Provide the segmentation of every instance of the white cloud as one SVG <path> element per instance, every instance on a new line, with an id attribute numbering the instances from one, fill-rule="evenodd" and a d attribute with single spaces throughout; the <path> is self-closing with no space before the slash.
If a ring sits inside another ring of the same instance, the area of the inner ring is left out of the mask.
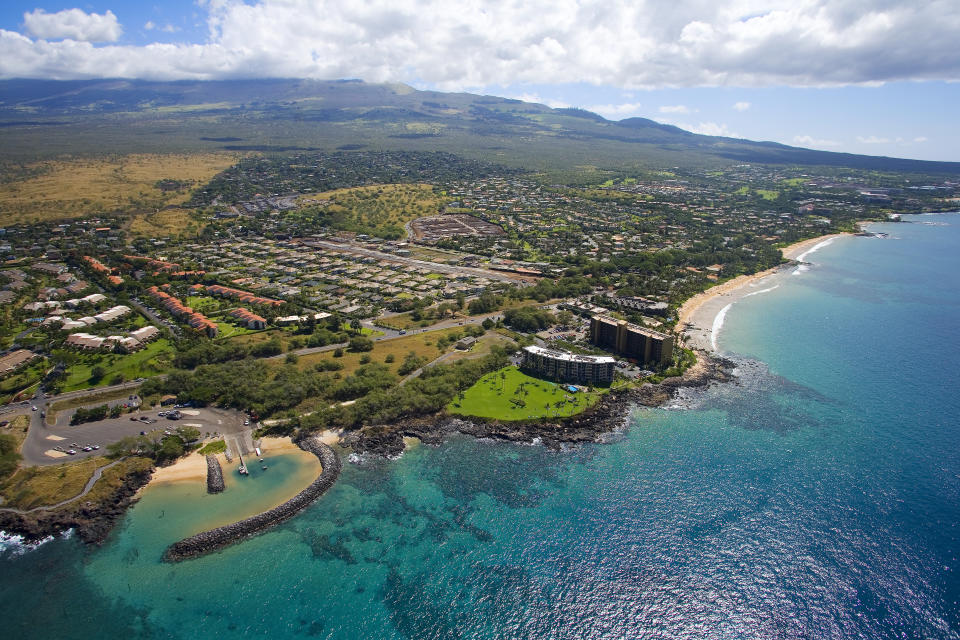
<path id="1" fill-rule="evenodd" d="M 886 144 L 892 142 L 889 138 L 874 136 L 876 135 L 865 136 L 857 136 L 857 141 L 863 144 Z"/>
<path id="2" fill-rule="evenodd" d="M 152 21 L 148 21 L 144 24 L 144 28 L 147 30 L 152 30 L 156 28 L 156 24 Z"/>
<path id="3" fill-rule="evenodd" d="M 742 112 L 749 110 L 752 106 L 750 102 L 743 101 L 739 101 L 734 104 L 732 108 L 737 111 Z"/>
<path id="4" fill-rule="evenodd" d="M 670 124 L 694 133 L 711 136 L 718 136 L 734 138 L 742 138 L 743 136 L 729 129 L 728 125 L 724 123 L 706 122 L 701 122 L 694 124 L 665 120 L 660 121 L 665 124 Z"/>
<path id="5" fill-rule="evenodd" d="M 684 105 L 666 105 L 664 106 L 660 106 L 658 110 L 661 113 L 671 113 L 688 114 L 694 111 Z"/>
<path id="6" fill-rule="evenodd" d="M 502 97 L 519 100 L 526 102 L 545 105 L 554 108 L 570 108 L 572 105 L 563 101 L 547 98 L 543 98 L 537 94 L 524 93 L 517 95 L 506 95 Z"/>
<path id="7" fill-rule="evenodd" d="M 335 0 L 197 0 L 207 22 L 208 41 L 195 44 L 128 46 L 87 46 L 89 42 L 116 42 L 122 30 L 112 12 L 99 15 L 72 9 L 49 15 L 40 9 L 25 15 L 26 36 L 12 31 L 0 31 L 0 77 L 75 77 L 212 78 L 281 76 L 321 78 L 360 77 L 370 81 L 408 81 L 445 90 L 527 84 L 587 83 L 633 89 L 658 87 L 874 84 L 902 80 L 960 80 L 960 49 L 954 45 L 960 28 L 960 5 L 954 0 L 932 0 L 910 3 L 891 0 L 753 0 L 665 2 L 658 0 L 473 0 L 463 3 L 446 0 L 370 0 L 364 3 Z"/>
<path id="8" fill-rule="evenodd" d="M 919 136 L 921 137 L 915 137 L 913 140 L 914 143 L 923 143 L 928 141 L 928 138 L 924 136 Z"/>
<path id="9" fill-rule="evenodd" d="M 171 24 L 166 24 L 160 29 L 164 32 L 169 33 L 174 33 L 180 30 L 179 28 Z"/>
<path id="10" fill-rule="evenodd" d="M 24 14 L 24 24 L 28 33 L 38 38 L 47 40 L 54 39 L 66 39 L 89 42 L 113 42 L 119 39 L 122 29 L 115 15 L 108 9 L 105 14 L 87 13 L 75 8 L 47 14 L 42 8 Z"/>
<path id="11" fill-rule="evenodd" d="M 642 106 L 640 102 L 631 102 L 633 103 L 609 104 L 603 104 L 587 106 L 583 108 L 613 120 L 617 120 L 638 115 Z"/>
<path id="12" fill-rule="evenodd" d="M 840 146 L 840 142 L 827 139 L 817 139 L 809 135 L 798 135 L 793 138 L 793 143 L 805 147 L 817 148 L 828 147 L 836 147 Z"/>

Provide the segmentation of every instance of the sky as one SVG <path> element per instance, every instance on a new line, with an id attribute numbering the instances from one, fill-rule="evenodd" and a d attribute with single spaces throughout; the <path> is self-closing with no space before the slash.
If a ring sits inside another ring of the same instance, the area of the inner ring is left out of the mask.
<path id="1" fill-rule="evenodd" d="M 418 88 L 498 95 L 558 106 L 583 107 L 611 119 L 642 116 L 700 133 L 774 141 L 816 149 L 933 160 L 960 161 L 960 130 L 956 116 L 960 85 L 960 0 L 245 0 L 199 0 L 58 2 L 5 0 L 0 7 L 0 78 L 138 78 L 158 80 L 272 77 L 359 78 L 372 82 L 403 82 Z"/>

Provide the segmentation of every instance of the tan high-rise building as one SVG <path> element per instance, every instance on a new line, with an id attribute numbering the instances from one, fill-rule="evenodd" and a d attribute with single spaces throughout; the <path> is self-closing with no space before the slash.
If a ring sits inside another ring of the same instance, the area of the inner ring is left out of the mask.
<path id="1" fill-rule="evenodd" d="M 648 329 L 606 316 L 597 316 L 591 318 L 590 337 L 592 344 L 608 349 L 644 364 L 656 364 L 666 366 L 672 362 L 673 354 L 673 336 Z"/>

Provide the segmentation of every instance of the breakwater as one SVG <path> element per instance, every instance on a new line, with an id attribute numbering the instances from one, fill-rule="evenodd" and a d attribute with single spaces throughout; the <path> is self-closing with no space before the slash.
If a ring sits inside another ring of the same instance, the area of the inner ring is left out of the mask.
<path id="1" fill-rule="evenodd" d="M 322 468 L 320 475 L 308 487 L 286 502 L 272 509 L 235 523 L 200 533 L 177 542 L 168 547 L 163 558 L 170 563 L 201 556 L 216 551 L 247 537 L 257 534 L 290 518 L 309 505 L 333 485 L 341 471 L 341 460 L 333 449 L 314 437 L 308 437 L 297 443 L 300 448 L 314 454 L 319 458 Z"/>
<path id="2" fill-rule="evenodd" d="M 207 489 L 208 493 L 218 493 L 224 491 L 225 485 L 222 469 L 216 455 L 206 455 L 207 469 Z"/>

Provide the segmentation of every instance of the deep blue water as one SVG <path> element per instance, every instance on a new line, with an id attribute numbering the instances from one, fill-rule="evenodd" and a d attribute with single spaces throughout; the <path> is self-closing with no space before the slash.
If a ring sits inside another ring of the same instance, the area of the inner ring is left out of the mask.
<path id="1" fill-rule="evenodd" d="M 0 558 L 0 609 L 7 638 L 108 636 L 175 638 L 294 637 L 345 638 L 960 638 L 960 581 L 957 577 L 960 510 L 960 340 L 960 215 L 911 217 L 912 224 L 874 226 L 891 234 L 890 239 L 842 238 L 810 255 L 811 269 L 771 279 L 771 291 L 734 303 L 719 336 L 719 346 L 739 361 L 740 382 L 683 398 L 676 408 L 637 411 L 613 442 L 554 453 L 541 448 L 457 438 L 438 448 L 414 447 L 398 460 L 346 465 L 338 484 L 305 513 L 273 531 L 213 556 L 172 566 L 158 562 L 169 533 L 151 525 L 169 502 L 149 492 L 103 549 L 89 550 L 73 540 L 58 540 L 26 554 Z"/>

